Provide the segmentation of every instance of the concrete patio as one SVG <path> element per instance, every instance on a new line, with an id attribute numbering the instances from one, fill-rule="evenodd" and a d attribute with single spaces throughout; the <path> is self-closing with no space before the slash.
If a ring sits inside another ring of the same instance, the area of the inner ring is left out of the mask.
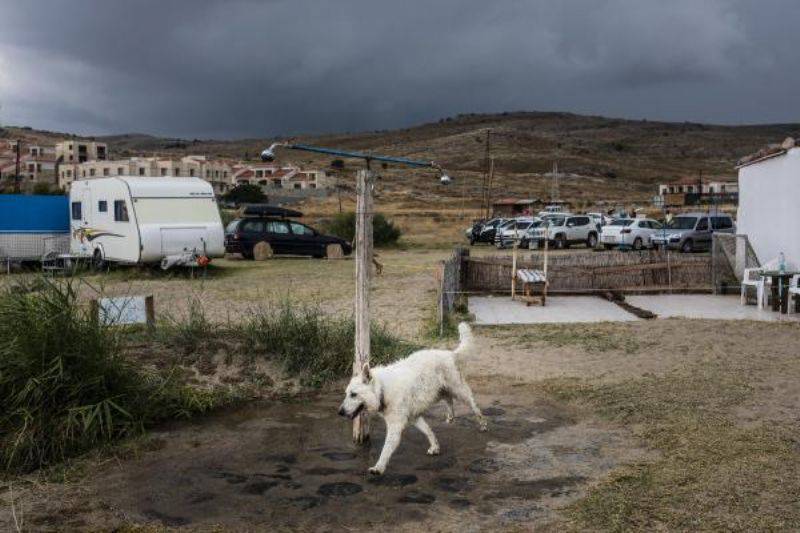
<path id="1" fill-rule="evenodd" d="M 475 317 L 477 325 L 569 323 L 615 322 L 639 320 L 637 317 L 613 303 L 599 297 L 587 296 L 561 296 L 549 297 L 546 306 L 526 306 L 522 301 L 513 301 L 507 296 L 481 296 L 469 298 L 469 310 Z M 660 318 L 685 318 L 733 320 L 780 321 L 800 321 L 800 314 L 784 315 L 766 309 L 762 310 L 754 305 L 741 306 L 738 296 L 731 295 L 689 294 L 674 295 L 659 294 L 652 295 L 626 296 L 626 302 L 634 306 L 654 313 Z"/>
<path id="2" fill-rule="evenodd" d="M 589 296 L 562 296 L 548 297 L 546 306 L 533 305 L 529 307 L 519 300 L 513 301 L 508 296 L 469 297 L 469 311 L 476 316 L 476 324 L 483 325 L 555 323 L 585 323 L 615 321 L 631 321 L 638 320 L 637 316 L 632 315 L 613 303 L 597 297 Z"/>

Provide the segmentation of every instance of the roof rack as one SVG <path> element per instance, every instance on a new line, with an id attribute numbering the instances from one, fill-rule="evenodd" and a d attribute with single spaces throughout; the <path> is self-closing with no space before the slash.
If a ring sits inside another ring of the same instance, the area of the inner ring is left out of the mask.
<path id="1" fill-rule="evenodd" d="M 271 216 L 275 217 L 292 218 L 302 217 L 303 213 L 299 211 L 265 204 L 252 204 L 244 207 L 242 215 L 246 217 L 266 217 Z"/>

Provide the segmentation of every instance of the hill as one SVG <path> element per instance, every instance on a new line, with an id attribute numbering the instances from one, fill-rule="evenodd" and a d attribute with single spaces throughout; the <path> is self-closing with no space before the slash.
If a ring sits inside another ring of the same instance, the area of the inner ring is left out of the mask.
<path id="1" fill-rule="evenodd" d="M 554 112 L 515 112 L 498 114 L 467 114 L 409 128 L 383 131 L 294 137 L 296 142 L 424 159 L 436 159 L 457 179 L 450 188 L 442 188 L 430 172 L 391 168 L 384 171 L 379 193 L 396 208 L 478 206 L 483 173 L 486 167 L 486 131 L 491 131 L 491 152 L 495 162 L 495 197 L 517 195 L 547 197 L 550 189 L 549 173 L 555 160 L 559 164 L 561 198 L 588 205 L 601 200 L 611 202 L 646 202 L 654 193 L 657 182 L 688 176 L 735 176 L 734 163 L 740 157 L 772 142 L 779 142 L 787 136 L 800 136 L 800 124 L 730 126 L 619 119 Z M 195 153 L 234 158 L 254 158 L 274 139 L 206 140 L 167 139 L 141 134 L 96 137 L 108 143 L 112 154 L 123 156 L 147 153 L 175 155 Z M 329 166 L 330 159 L 312 154 L 288 151 L 281 154 L 281 158 L 305 165 Z M 56 132 L 20 131 L 39 139 L 64 136 Z M 350 170 L 359 167 L 356 161 L 347 163 Z"/>

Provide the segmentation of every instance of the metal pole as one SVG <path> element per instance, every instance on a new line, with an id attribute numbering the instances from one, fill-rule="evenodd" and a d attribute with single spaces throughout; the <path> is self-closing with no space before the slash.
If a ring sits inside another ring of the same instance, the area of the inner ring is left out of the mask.
<path id="1" fill-rule="evenodd" d="M 518 241 L 517 238 L 517 222 L 515 218 L 514 223 L 514 233 L 515 239 L 513 244 L 512 255 L 512 269 L 511 292 L 511 296 L 512 302 L 515 298 L 517 259 Z M 501 244 L 502 242 L 502 235 L 501 237 Z"/>
<path id="2" fill-rule="evenodd" d="M 353 374 L 357 375 L 370 360 L 370 316 L 369 299 L 370 267 L 372 255 L 372 196 L 373 176 L 367 161 L 367 170 L 359 170 L 357 174 L 356 239 L 356 254 L 355 337 L 355 356 Z M 355 443 L 361 444 L 369 441 L 369 430 L 367 414 L 363 412 L 353 420 L 353 439 Z"/>

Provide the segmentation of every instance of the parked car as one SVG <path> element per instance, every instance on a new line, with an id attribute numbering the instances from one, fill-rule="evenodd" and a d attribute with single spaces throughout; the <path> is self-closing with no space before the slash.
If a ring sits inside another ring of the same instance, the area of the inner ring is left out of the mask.
<path id="1" fill-rule="evenodd" d="M 482 226 L 476 238 L 470 243 L 473 244 L 476 242 L 483 243 L 494 243 L 497 228 L 507 220 L 499 217 L 491 219 L 484 224 Z"/>
<path id="2" fill-rule="evenodd" d="M 726 214 L 687 213 L 676 216 L 667 224 L 663 231 L 655 232 L 651 239 L 654 246 L 661 247 L 667 247 L 671 249 L 677 249 L 685 253 L 701 250 L 710 250 L 712 236 L 713 232 L 728 233 L 735 233 L 735 227 L 732 217 Z"/>
<path id="3" fill-rule="evenodd" d="M 265 242 L 270 245 L 274 254 L 304 255 L 319 258 L 327 256 L 327 247 L 332 244 L 340 245 L 344 255 L 348 255 L 353 251 L 350 243 L 340 238 L 322 234 L 315 229 L 300 222 L 282 217 L 266 216 L 248 217 L 237 219 L 228 224 L 225 231 L 225 248 L 228 253 L 239 253 L 247 259 L 253 259 L 253 249 L 258 242 Z"/>
<path id="4" fill-rule="evenodd" d="M 478 240 L 480 233 L 487 221 L 480 219 L 474 221 L 472 225 L 465 229 L 465 236 L 472 246 Z"/>
<path id="5" fill-rule="evenodd" d="M 657 220 L 643 218 L 631 219 L 615 219 L 601 229 L 600 241 L 605 248 L 608 249 L 619 246 L 628 246 L 636 250 L 640 250 L 644 248 L 652 246 L 651 238 L 656 233 L 661 230 L 661 225 Z"/>
<path id="6" fill-rule="evenodd" d="M 545 235 L 547 235 L 550 243 L 556 248 L 562 249 L 567 248 L 571 245 L 583 243 L 592 248 L 597 246 L 599 236 L 595 222 L 588 215 L 551 215 L 544 218 L 543 224 L 533 230 L 529 240 L 536 243 L 540 246 L 544 244 Z"/>
<path id="7" fill-rule="evenodd" d="M 495 238 L 495 244 L 498 249 L 502 249 L 508 246 L 512 246 L 516 241 L 520 239 L 532 224 L 541 219 L 525 218 L 520 218 L 508 221 L 496 231 Z"/>

